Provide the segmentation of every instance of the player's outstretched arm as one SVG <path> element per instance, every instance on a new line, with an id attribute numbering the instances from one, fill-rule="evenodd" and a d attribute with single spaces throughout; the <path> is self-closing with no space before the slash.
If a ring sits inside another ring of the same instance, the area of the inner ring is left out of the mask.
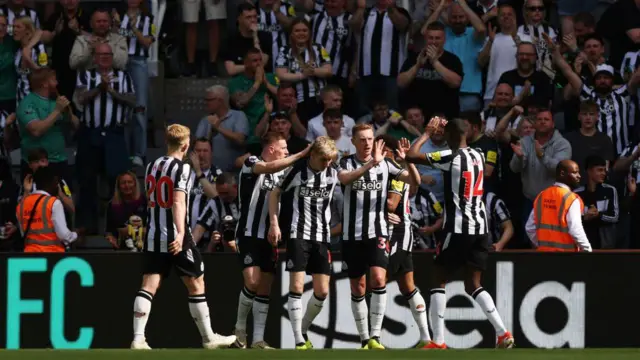
<path id="1" fill-rule="evenodd" d="M 430 135 L 428 132 L 425 132 L 413 143 L 406 155 L 406 162 L 426 165 L 430 165 L 430 162 L 425 155 L 420 152 L 421 147 L 423 146 L 425 142 L 429 139 Z"/>
<path id="2" fill-rule="evenodd" d="M 304 150 L 300 152 L 282 159 L 277 160 L 268 162 L 264 162 L 264 161 L 256 163 L 253 167 L 253 174 L 272 174 L 278 172 L 287 168 L 291 166 L 296 162 L 301 159 L 307 156 L 312 144 L 309 144 Z"/>
<path id="3" fill-rule="evenodd" d="M 280 187 L 275 187 L 271 192 L 269 196 L 268 208 L 269 212 L 270 228 L 269 227 L 268 238 L 269 242 L 275 247 L 280 240 L 281 236 L 278 219 L 279 211 L 279 207 L 281 191 Z"/>
<path id="4" fill-rule="evenodd" d="M 352 183 L 361 177 L 372 168 L 377 165 L 384 160 L 386 153 L 384 149 L 385 144 L 383 140 L 379 140 L 374 143 L 373 153 L 372 159 L 363 166 L 352 171 L 342 170 L 338 171 L 338 178 L 342 185 L 348 185 Z"/>

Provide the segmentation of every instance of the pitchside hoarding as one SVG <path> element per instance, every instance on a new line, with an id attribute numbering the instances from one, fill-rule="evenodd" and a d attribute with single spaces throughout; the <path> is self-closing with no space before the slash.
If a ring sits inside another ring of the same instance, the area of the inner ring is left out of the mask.
<path id="1" fill-rule="evenodd" d="M 510 253 L 492 255 L 483 283 L 494 298 L 506 325 L 514 334 L 518 347 L 640 347 L 640 339 L 636 332 L 640 317 L 637 306 L 640 302 L 640 254 L 607 253 L 595 254 L 557 254 Z M 138 254 L 80 254 L 72 256 L 51 255 L 46 257 L 14 256 L 3 254 L 0 258 L 0 287 L 4 293 L 0 298 L 0 348 L 127 348 L 131 340 L 133 299 L 140 284 L 141 261 Z M 164 282 L 153 303 L 146 334 L 150 345 L 157 348 L 200 347 L 200 337 L 189 314 L 186 289 L 173 275 Z M 310 330 L 310 337 L 316 347 L 355 348 L 359 342 L 350 307 L 349 281 L 338 258 L 333 264 L 334 275 L 325 307 Z M 227 334 L 233 330 L 238 295 L 242 284 L 239 260 L 232 254 L 204 255 L 208 299 L 214 331 Z M 492 347 L 495 340 L 494 332 L 481 310 L 464 291 L 463 281 L 454 281 L 447 286 L 446 339 L 449 346 L 455 348 Z M 390 348 L 406 348 L 414 346 L 419 341 L 419 334 L 406 301 L 399 292 L 396 283 L 388 284 L 389 295 L 382 340 Z M 265 340 L 277 347 L 290 348 L 294 345 L 286 311 L 288 276 L 283 263 L 275 282 Z M 427 301 L 432 254 L 414 254 L 416 285 L 422 289 Z M 303 299 L 308 299 L 312 291 L 309 276 Z"/>

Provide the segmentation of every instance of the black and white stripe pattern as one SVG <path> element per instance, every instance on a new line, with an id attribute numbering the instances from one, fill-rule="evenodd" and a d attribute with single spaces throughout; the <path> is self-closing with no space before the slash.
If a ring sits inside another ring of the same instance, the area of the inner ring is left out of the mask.
<path id="1" fill-rule="evenodd" d="M 125 104 L 113 98 L 113 96 L 107 92 L 102 92 L 91 101 L 86 104 L 82 110 L 81 122 L 88 128 L 105 128 L 121 126 L 125 125 L 132 113 L 132 109 Z M 130 94 L 134 92 L 133 84 L 129 74 L 121 70 L 114 70 L 109 73 L 112 77 L 111 86 L 115 92 L 122 94 Z M 102 78 L 96 69 L 78 72 L 77 79 L 76 89 L 91 90 L 97 88 L 102 82 Z"/>
<path id="2" fill-rule="evenodd" d="M 329 16 L 325 10 L 312 16 L 312 41 L 321 45 L 327 50 L 332 61 L 333 75 L 342 78 L 348 78 L 351 61 L 353 59 L 351 45 L 353 37 L 349 27 L 349 21 L 353 15 L 346 12 L 334 17 Z"/>
<path id="3" fill-rule="evenodd" d="M 136 36 L 130 28 L 132 25 L 129 23 L 133 20 L 125 13 L 121 20 L 120 27 L 118 30 L 119 34 L 126 38 L 128 46 L 128 54 L 132 56 L 149 57 L 149 49 L 140 44 Z M 136 24 L 132 26 L 136 28 L 141 32 L 144 37 L 155 37 L 155 29 L 153 16 L 142 14 L 137 17 Z"/>
<path id="4" fill-rule="evenodd" d="M 186 206 L 185 233 L 183 244 L 193 243 L 193 239 L 190 227 L 190 216 L 189 195 L 193 185 L 190 165 L 172 157 L 163 156 L 148 165 L 145 174 L 145 188 L 148 206 L 147 211 L 147 235 L 144 247 L 144 252 L 157 252 L 164 253 L 168 252 L 168 244 L 176 240 L 177 228 L 173 220 L 173 201 L 176 191 L 182 191 L 186 195 Z"/>
<path id="5" fill-rule="evenodd" d="M 360 43 L 359 70 L 360 76 L 373 76 L 377 75 L 390 76 L 397 76 L 401 67 L 407 57 L 407 43 L 406 34 L 396 30 L 389 16 L 387 11 L 378 12 L 375 7 L 365 10 L 364 17 L 364 21 Z M 401 11 L 409 20 L 410 17 L 406 10 L 398 7 L 396 11 Z"/>
<path id="6" fill-rule="evenodd" d="M 488 108 L 480 113 L 480 115 L 485 127 L 485 131 L 494 131 L 498 122 L 502 119 L 498 117 L 495 108 Z M 510 124 L 509 128 L 515 130 L 518 126 L 521 120 L 522 120 L 522 116 L 519 116 L 515 119 L 510 120 Z"/>
<path id="7" fill-rule="evenodd" d="M 388 236 L 387 213 L 387 202 L 388 183 L 391 179 L 395 179 L 402 174 L 403 170 L 389 160 L 385 160 L 365 173 L 362 177 L 350 184 L 342 187 L 342 191 L 344 195 L 343 218 L 343 241 L 355 240 L 357 241 Z M 355 154 L 341 158 L 340 162 L 339 171 L 353 171 L 365 165 L 356 158 Z"/>
<path id="8" fill-rule="evenodd" d="M 8 35 L 11 36 L 13 35 L 13 26 L 15 19 L 22 17 L 29 17 L 33 22 L 36 29 L 40 29 L 41 25 L 36 10 L 28 7 L 24 7 L 19 13 L 15 13 L 7 4 L 0 6 L 0 14 L 6 15 L 8 24 L 7 31 Z"/>
<path id="9" fill-rule="evenodd" d="M 4 141 L 6 125 L 7 117 L 10 115 L 4 110 L 0 110 L 0 158 L 8 158 L 10 155 L 9 151 L 5 148 L 4 143 Z"/>
<path id="10" fill-rule="evenodd" d="M 299 103 L 316 97 L 320 95 L 321 91 L 326 85 L 326 80 L 324 79 L 312 76 L 295 84 L 297 96 L 297 100 Z M 302 71 L 298 60 L 294 53 L 295 50 L 288 46 L 280 48 L 276 62 L 276 68 L 287 68 L 292 73 L 298 73 Z M 321 67 L 332 62 L 326 50 L 320 44 L 312 44 L 312 50 L 314 55 L 312 60 L 309 49 L 305 49 L 302 59 L 306 63 L 317 68 Z"/>
<path id="11" fill-rule="evenodd" d="M 636 183 L 640 185 L 640 158 L 631 163 L 629 170 L 629 175 L 636 179 Z M 634 151 L 639 151 L 640 143 L 634 141 L 629 144 L 620 154 L 620 158 L 627 158 L 633 155 Z M 624 190 L 626 195 L 628 192 L 628 187 L 625 186 Z"/>
<path id="12" fill-rule="evenodd" d="M 282 48 L 288 45 L 288 34 L 283 26 L 278 21 L 275 13 L 271 10 L 271 6 L 269 6 L 269 10 L 265 10 L 259 7 L 258 8 L 258 31 L 269 33 L 272 38 L 272 56 L 271 56 L 274 68 L 276 65 L 277 55 Z M 281 13 L 288 17 L 295 17 L 296 13 L 293 5 L 287 2 L 282 2 L 279 9 Z"/>
<path id="13" fill-rule="evenodd" d="M 28 77 L 32 70 L 24 64 L 22 60 L 23 57 L 21 48 L 16 53 L 14 59 L 14 64 L 18 75 L 16 99 L 18 103 L 28 95 L 31 91 Z M 45 46 L 39 42 L 32 48 L 31 59 L 38 67 L 47 67 L 49 63 L 48 55 Z"/>
<path id="14" fill-rule="evenodd" d="M 331 203 L 335 187 L 338 182 L 336 167 L 331 166 L 321 172 L 316 172 L 309 167 L 307 159 L 295 164 L 282 179 L 279 185 L 283 192 L 293 191 L 293 214 L 291 228 L 291 239 L 307 240 L 326 243 L 330 241 Z"/>
<path id="15" fill-rule="evenodd" d="M 531 37 L 536 48 L 537 56 L 537 70 L 542 71 L 546 66 L 549 70 L 553 71 L 551 59 L 551 52 L 548 48 L 546 43 L 541 35 L 544 33 L 548 34 L 555 42 L 557 38 L 557 33 L 552 27 L 547 24 L 540 24 L 536 26 L 532 25 L 520 25 L 517 31 L 517 35 L 521 37 Z"/>
<path id="16" fill-rule="evenodd" d="M 235 201 L 231 203 L 224 202 L 221 198 L 217 197 L 209 200 L 206 206 L 197 220 L 197 224 L 202 226 L 209 231 L 214 231 L 218 229 L 224 217 L 228 215 L 233 217 L 237 221 L 240 219 L 239 204 Z"/>
<path id="17" fill-rule="evenodd" d="M 269 228 L 268 207 L 268 202 L 269 194 L 279 182 L 285 171 L 281 171 L 274 174 L 253 174 L 253 167 L 256 163 L 265 161 L 257 157 L 251 155 L 245 162 L 240 172 L 239 188 L 238 190 L 241 214 L 236 233 L 237 238 L 244 236 L 265 239 Z"/>
<path id="18" fill-rule="evenodd" d="M 390 240 L 391 238 L 390 244 L 392 248 L 392 254 L 397 250 L 412 251 L 413 245 L 412 226 L 409 192 L 409 186 L 407 183 L 397 180 L 391 180 L 389 183 L 389 193 L 394 193 L 399 194 L 401 198 L 394 212 L 402 221 L 402 223 L 395 225 L 389 223 Z"/>
<path id="19" fill-rule="evenodd" d="M 320 12 L 324 11 L 324 0 L 315 0 L 314 3 L 314 7 L 312 11 L 315 12 Z"/>
<path id="20" fill-rule="evenodd" d="M 417 231 L 416 227 L 434 226 L 436 222 L 443 214 L 443 208 L 441 203 L 437 199 L 434 194 L 430 191 L 419 186 L 418 189 L 414 197 L 410 198 L 411 214 L 411 219 L 414 226 L 414 245 L 418 246 L 418 239 L 422 237 L 427 247 L 435 247 L 435 238 L 434 234 L 428 235 L 424 235 Z"/>
<path id="21" fill-rule="evenodd" d="M 487 223 L 489 228 L 488 237 L 489 235 L 490 244 L 499 241 L 502 235 L 502 223 L 512 219 L 508 209 L 503 200 L 498 197 L 494 192 L 487 192 L 485 195 L 485 207 L 487 211 Z"/>
<path id="22" fill-rule="evenodd" d="M 198 221 L 210 200 L 205 194 L 202 184 L 195 182 L 196 176 L 195 171 L 192 171 L 190 181 L 194 184 L 189 194 L 189 201 L 191 205 L 191 213 L 190 226 L 193 231 Z M 204 176 L 210 183 L 214 184 L 218 176 L 222 174 L 222 171 L 214 166 L 214 167 L 203 171 Z"/>
<path id="23" fill-rule="evenodd" d="M 625 56 L 620 70 L 620 74 L 622 78 L 626 83 L 630 79 L 632 75 L 640 66 L 640 50 L 635 52 L 628 52 Z M 635 94 L 630 94 L 631 98 L 629 106 L 629 126 L 633 126 L 638 121 L 640 121 L 640 89 L 638 89 Z"/>
<path id="24" fill-rule="evenodd" d="M 591 88 L 584 84 L 580 96 L 582 101 L 587 100 L 592 100 L 598 104 L 600 111 L 600 118 L 597 124 L 597 129 L 610 137 L 615 148 L 617 157 L 629 143 L 629 113 L 630 95 L 626 84 L 614 90 L 606 97 L 602 97 Z"/>
<path id="25" fill-rule="evenodd" d="M 444 171 L 445 207 L 444 228 L 446 232 L 467 235 L 483 235 L 487 233 L 486 211 L 483 200 L 484 154 L 466 146 L 456 151 L 447 150 L 426 154 L 433 167 Z"/>

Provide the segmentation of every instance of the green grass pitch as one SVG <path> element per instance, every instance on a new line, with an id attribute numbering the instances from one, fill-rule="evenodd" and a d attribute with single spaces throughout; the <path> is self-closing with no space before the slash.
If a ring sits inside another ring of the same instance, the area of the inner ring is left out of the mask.
<path id="1" fill-rule="evenodd" d="M 202 359 L 229 360 L 378 360 L 410 360 L 414 359 L 429 360 L 451 359 L 460 360 L 590 360 L 598 359 L 613 360 L 621 359 L 636 360 L 640 359 L 640 349 L 590 349 L 580 350 L 558 349 L 553 350 L 531 349 L 496 350 L 489 349 L 475 350 L 394 350 L 379 351 L 339 350 L 317 350 L 305 351 L 283 350 L 196 350 L 192 349 L 172 350 L 135 351 L 127 350 L 104 350 L 97 349 L 68 351 L 56 350 L 22 350 L 0 351 L 0 360 L 22 360 L 41 359 L 64 360 L 104 360 L 108 359 L 127 360 L 198 360 Z"/>

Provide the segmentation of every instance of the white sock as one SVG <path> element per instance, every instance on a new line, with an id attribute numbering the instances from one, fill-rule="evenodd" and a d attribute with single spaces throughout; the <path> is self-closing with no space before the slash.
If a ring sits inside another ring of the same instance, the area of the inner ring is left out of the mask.
<path id="1" fill-rule="evenodd" d="M 313 321 L 322 310 L 325 298 L 318 298 L 314 293 L 309 300 L 307 304 L 306 310 L 304 316 L 302 320 L 302 334 L 307 334 L 309 328 Z"/>
<path id="2" fill-rule="evenodd" d="M 206 301 L 205 293 L 200 295 L 195 295 L 189 296 L 189 307 L 190 313 L 195 322 L 204 342 L 210 342 L 213 338 L 213 331 L 211 327 L 210 317 L 208 305 Z"/>
<path id="3" fill-rule="evenodd" d="M 424 299 L 421 294 L 417 288 L 412 292 L 407 297 L 413 317 L 418 326 L 420 333 L 420 337 L 421 341 L 429 341 L 431 340 L 429 332 L 427 316 L 426 305 Z"/>
<path id="4" fill-rule="evenodd" d="M 475 300 L 480 306 L 486 315 L 488 319 L 493 326 L 498 336 L 502 336 L 506 333 L 506 329 L 498 311 L 492 298 L 489 293 L 484 290 L 482 286 L 473 292 L 472 296 Z"/>
<path id="5" fill-rule="evenodd" d="M 246 325 L 248 316 L 251 311 L 253 305 L 253 301 L 255 297 L 255 293 L 251 292 L 247 287 L 244 287 L 240 293 L 239 297 L 237 313 L 237 320 L 235 326 L 236 330 L 246 331 Z"/>
<path id="6" fill-rule="evenodd" d="M 302 321 L 303 315 L 301 295 L 302 294 L 290 292 L 288 298 L 288 312 L 290 321 L 292 328 L 295 341 L 295 344 L 298 345 L 305 342 L 305 341 L 302 335 Z"/>
<path id="7" fill-rule="evenodd" d="M 134 310 L 133 324 L 134 342 L 140 342 L 145 341 L 145 331 L 151 308 L 151 303 L 153 299 L 153 295 L 145 290 L 139 290 L 134 301 Z"/>
<path id="8" fill-rule="evenodd" d="M 381 288 L 376 288 L 372 289 L 371 304 L 370 320 L 371 326 L 371 337 L 380 337 L 383 322 L 386 308 L 387 297 L 386 286 Z"/>
<path id="9" fill-rule="evenodd" d="M 266 326 L 267 317 L 269 309 L 269 295 L 258 295 L 254 298 L 253 309 L 253 322 L 254 322 L 252 343 L 264 341 L 264 334 Z"/>
<path id="10" fill-rule="evenodd" d="M 351 305 L 352 311 L 358 332 L 362 341 L 368 341 L 370 338 L 369 334 L 368 319 L 368 308 L 365 300 L 365 296 L 360 296 L 362 297 L 352 295 L 351 300 Z"/>
<path id="11" fill-rule="evenodd" d="M 439 345 L 444 343 L 444 317 L 446 306 L 446 298 L 445 289 L 440 288 L 436 289 L 432 289 L 431 292 L 429 312 L 433 334 L 433 341 Z"/>

